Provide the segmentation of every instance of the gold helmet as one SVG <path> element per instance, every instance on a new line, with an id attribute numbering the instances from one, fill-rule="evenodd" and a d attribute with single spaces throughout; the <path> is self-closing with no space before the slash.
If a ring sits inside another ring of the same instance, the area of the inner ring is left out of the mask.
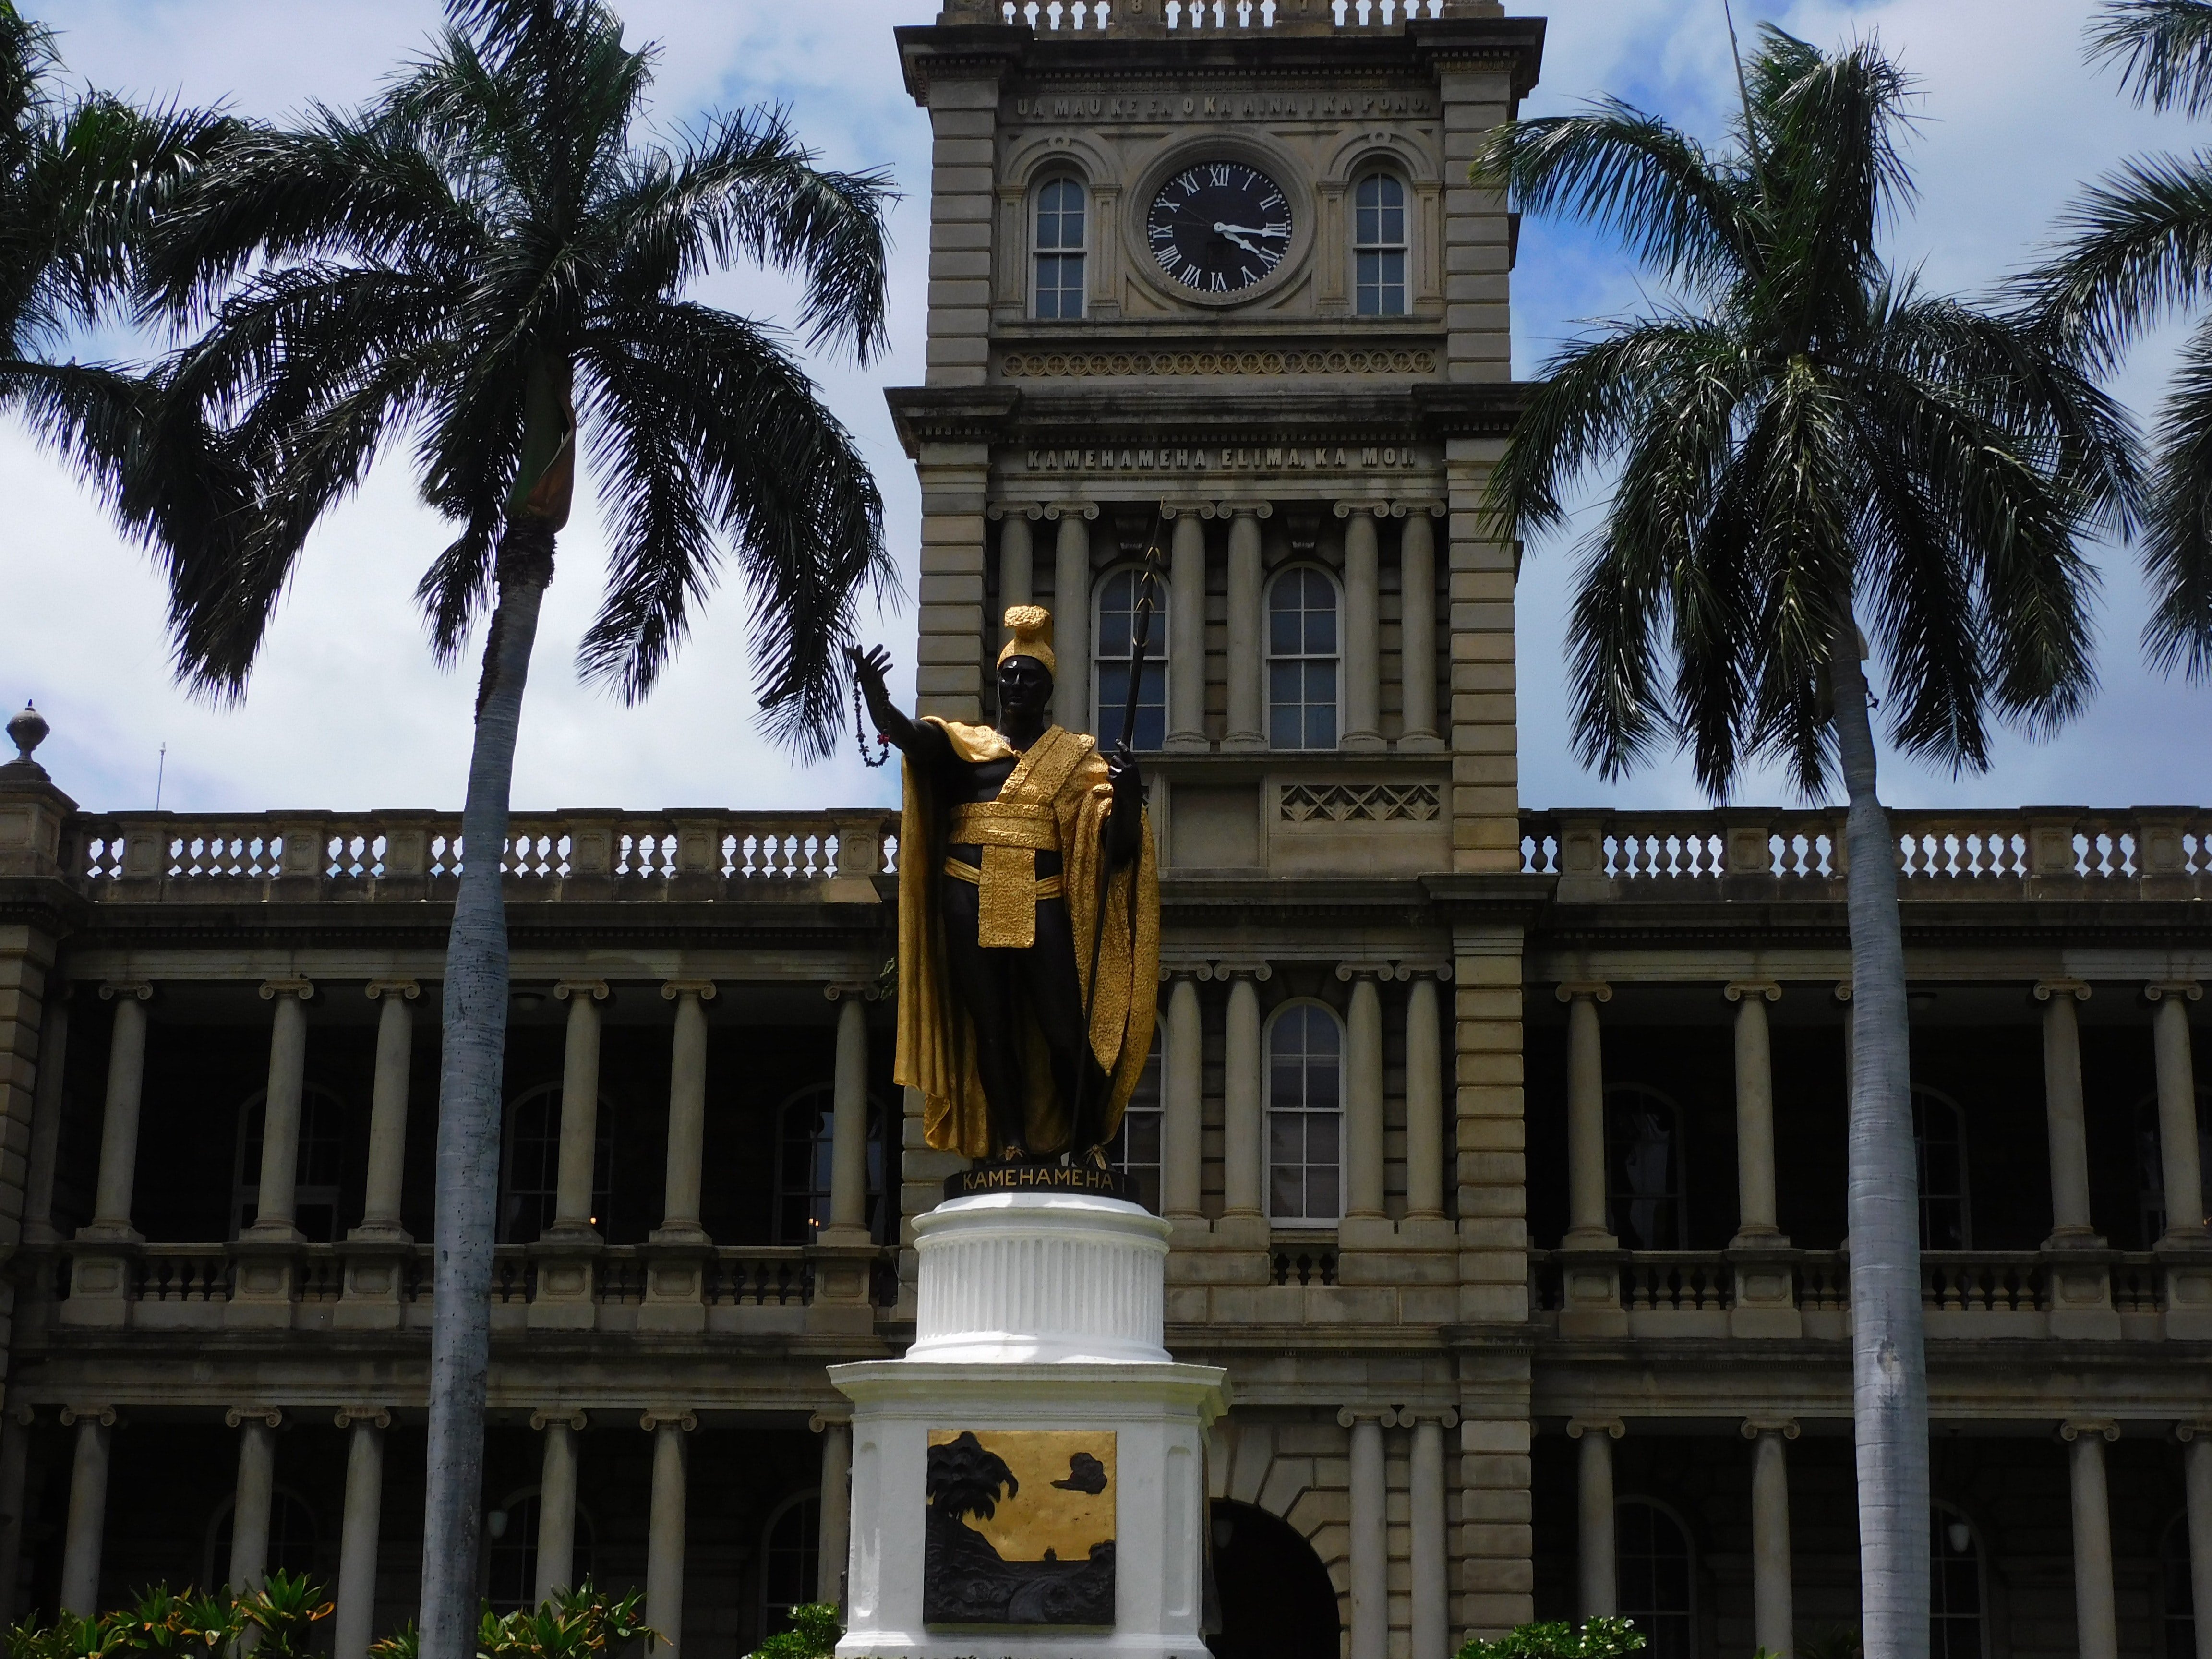
<path id="1" fill-rule="evenodd" d="M 999 653 L 997 661 L 1001 665 L 1012 657 L 1029 657 L 1042 663 L 1048 673 L 1056 673 L 1056 661 L 1052 647 L 1053 621 L 1049 610 L 1036 605 L 1010 606 L 1004 614 L 1004 624 L 1012 634 Z"/>

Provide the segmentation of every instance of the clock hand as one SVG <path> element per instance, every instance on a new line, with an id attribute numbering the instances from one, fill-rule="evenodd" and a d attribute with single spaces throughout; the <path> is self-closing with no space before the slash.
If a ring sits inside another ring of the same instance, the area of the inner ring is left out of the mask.
<path id="1" fill-rule="evenodd" d="M 1233 244 L 1244 250 L 1258 255 L 1264 255 L 1265 251 L 1249 241 L 1233 229 L 1224 226 L 1216 226 L 1217 233 Z"/>
<path id="2" fill-rule="evenodd" d="M 1217 222 L 1213 227 L 1214 232 L 1234 238 L 1237 234 L 1269 237 L 1285 236 L 1289 234 L 1287 229 L 1276 229 L 1269 228 L 1255 228 Z"/>

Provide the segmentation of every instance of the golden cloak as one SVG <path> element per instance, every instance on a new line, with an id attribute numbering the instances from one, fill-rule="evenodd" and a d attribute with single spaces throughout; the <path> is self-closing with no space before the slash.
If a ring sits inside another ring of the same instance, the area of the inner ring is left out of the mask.
<path id="1" fill-rule="evenodd" d="M 951 995 L 939 890 L 946 813 L 930 778 L 908 763 L 902 766 L 903 804 L 897 863 L 900 873 L 896 1081 L 923 1093 L 925 1137 L 929 1146 L 980 1159 L 994 1156 L 970 1015 Z M 1090 947 L 1097 920 L 1104 832 L 1113 801 L 1108 769 L 1092 738 L 1051 726 L 1027 751 L 1016 751 L 995 729 L 924 717 L 944 730 L 959 758 L 973 763 L 1022 756 L 998 796 L 1000 801 L 1048 808 L 1056 824 L 1079 988 L 1091 995 Z M 1143 823 L 1139 858 L 1114 874 L 1108 887 L 1090 1034 L 1094 1055 L 1111 1082 L 1103 1121 L 1105 1137 L 1115 1133 L 1150 1053 L 1155 1024 L 1159 945 L 1159 903 L 1156 857 L 1148 817 Z M 1072 1103 L 1060 1098 L 1042 1032 L 1032 1024 L 1028 1034 L 1027 1145 L 1040 1156 L 1066 1150 L 1073 1124 Z M 1130 883 L 1136 883 L 1136 927 L 1130 927 Z"/>

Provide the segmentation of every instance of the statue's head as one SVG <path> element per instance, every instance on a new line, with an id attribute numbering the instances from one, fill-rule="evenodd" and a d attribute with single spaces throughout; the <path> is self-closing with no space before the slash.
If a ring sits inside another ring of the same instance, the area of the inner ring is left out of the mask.
<path id="1" fill-rule="evenodd" d="M 1000 652 L 997 666 L 997 690 L 1000 719 L 1024 720 L 1041 717 L 1051 695 L 1056 663 L 1052 647 L 1052 617 L 1043 607 L 1024 605 L 1007 608 L 1003 620 L 1012 635 Z"/>

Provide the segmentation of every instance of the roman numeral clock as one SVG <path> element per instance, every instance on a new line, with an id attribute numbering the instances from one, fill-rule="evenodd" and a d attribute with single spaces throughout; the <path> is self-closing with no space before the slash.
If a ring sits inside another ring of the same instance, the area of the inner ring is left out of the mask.
<path id="1" fill-rule="evenodd" d="M 1290 202 L 1275 181 L 1253 166 L 1236 161 L 1210 161 L 1190 166 L 1170 176 L 1158 189 L 1147 211 L 1146 236 L 1152 255 L 1168 278 L 1200 293 L 1220 295 L 1237 293 L 1264 280 L 1281 264 L 1290 247 L 1293 226 Z"/>

